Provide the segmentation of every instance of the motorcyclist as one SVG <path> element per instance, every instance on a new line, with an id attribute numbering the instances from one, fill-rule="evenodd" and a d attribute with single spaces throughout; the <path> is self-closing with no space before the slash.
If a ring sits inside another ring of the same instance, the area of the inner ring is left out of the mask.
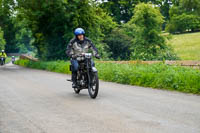
<path id="1" fill-rule="evenodd" d="M 4 65 L 7 57 L 7 56 L 4 50 L 2 50 L 0 54 L 0 57 L 3 57 L 4 61 L 3 59 L 4 63 Z"/>
<path id="2" fill-rule="evenodd" d="M 90 50 L 92 50 L 94 56 L 99 59 L 100 57 L 98 53 L 98 51 L 95 46 L 90 39 L 89 39 L 85 37 L 85 33 L 84 29 L 80 28 L 76 28 L 74 32 L 75 37 L 71 40 L 70 41 L 67 47 L 66 54 L 71 58 L 72 72 L 72 83 L 73 81 L 72 87 L 75 88 L 77 87 L 77 73 L 79 65 L 80 60 L 78 58 L 82 53 L 86 53 Z M 92 60 L 92 64 L 94 67 L 94 63 Z"/>
<path id="3" fill-rule="evenodd" d="M 14 65 L 15 60 L 15 56 L 12 56 L 12 62 Z"/>

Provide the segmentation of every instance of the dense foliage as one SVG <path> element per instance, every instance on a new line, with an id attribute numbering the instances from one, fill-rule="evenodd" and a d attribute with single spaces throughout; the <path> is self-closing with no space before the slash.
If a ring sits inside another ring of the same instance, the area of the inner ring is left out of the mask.
<path id="1" fill-rule="evenodd" d="M 17 49 L 15 37 L 16 29 L 15 30 L 13 21 L 14 17 L 14 11 L 15 5 L 13 0 L 0 0 L 0 26 L 2 29 L 4 33 L 4 38 L 6 41 L 6 51 L 13 52 L 18 52 L 18 47 Z"/>
<path id="2" fill-rule="evenodd" d="M 162 36 L 161 30 L 164 30 L 167 22 L 167 26 L 166 30 L 172 33 L 179 33 L 191 31 L 198 31 L 200 28 L 200 4 L 199 0 L 116 0 L 49 0 L 45 1 L 39 0 L 0 0 L 0 25 L 1 46 L 3 50 L 5 44 L 5 47 L 6 52 L 16 52 L 25 53 L 32 52 L 36 53 L 37 57 L 43 60 L 48 60 L 67 59 L 65 52 L 67 44 L 73 36 L 74 28 L 81 27 L 86 30 L 86 36 L 91 39 L 99 50 L 100 54 L 104 59 L 125 60 L 135 59 L 148 60 L 168 60 L 177 59 L 171 47 L 166 45 L 166 37 Z"/>
<path id="3" fill-rule="evenodd" d="M 112 18 L 107 15 L 99 8 L 94 5 L 88 0 L 80 0 L 60 1 L 62 0 L 47 1 L 33 0 L 35 1 L 25 0 L 18 0 L 20 7 L 19 11 L 21 12 L 21 17 L 26 19 L 28 22 L 28 26 L 31 30 L 35 40 L 33 44 L 37 49 L 39 57 L 43 59 L 62 59 L 66 58 L 65 51 L 66 46 L 69 41 L 73 36 L 73 32 L 75 28 L 80 27 L 84 28 L 87 31 L 86 34 L 88 36 L 92 39 L 100 50 L 100 51 L 104 51 L 105 46 L 100 46 L 100 42 L 105 33 L 109 32 L 110 28 L 116 25 L 112 20 Z"/>
<path id="4" fill-rule="evenodd" d="M 182 33 L 188 31 L 193 31 L 191 32 L 195 31 L 200 30 L 200 16 L 198 16 L 191 14 L 187 14 L 183 13 L 183 14 L 175 16 L 172 17 L 170 21 L 171 21 L 167 28 L 167 30 L 171 33 Z"/>
<path id="5" fill-rule="evenodd" d="M 112 31 L 104 40 L 105 43 L 108 44 L 109 48 L 109 52 L 111 53 L 109 57 L 111 58 L 109 59 L 120 60 L 129 60 L 130 58 L 131 52 L 131 48 L 133 36 L 134 29 L 130 29 L 132 28 L 127 24 L 120 27 L 117 27 L 114 29 Z"/>
<path id="6" fill-rule="evenodd" d="M 172 7 L 169 12 L 170 16 L 170 19 L 166 30 L 170 32 L 171 33 L 180 33 L 194 31 L 199 31 L 200 29 L 200 1 L 198 0 L 180 0 L 177 4 Z"/>
<path id="7" fill-rule="evenodd" d="M 6 43 L 4 37 L 3 31 L 1 30 L 1 26 L 0 28 L 0 50 L 3 49 L 5 49 L 5 45 Z"/>
<path id="8" fill-rule="evenodd" d="M 136 35 L 135 33 L 135 38 L 133 39 L 132 54 L 131 58 L 133 59 L 150 60 L 159 60 L 166 59 L 170 60 L 172 59 L 176 59 L 176 57 L 172 52 L 169 47 L 169 46 L 166 45 L 166 41 L 164 37 L 164 36 L 161 35 L 161 26 L 164 21 L 162 16 L 158 9 L 157 9 L 151 4 L 147 4 L 141 3 L 136 6 L 135 10 L 135 14 L 132 18 L 129 23 L 135 25 Z"/>

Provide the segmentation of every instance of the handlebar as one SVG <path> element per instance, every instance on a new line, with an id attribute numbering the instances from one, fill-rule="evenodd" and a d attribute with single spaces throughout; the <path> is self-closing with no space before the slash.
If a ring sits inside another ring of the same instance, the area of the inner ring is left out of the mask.
<path id="1" fill-rule="evenodd" d="M 72 58 L 84 57 L 85 58 L 91 58 L 93 55 L 90 53 L 82 53 L 79 55 L 72 55 Z M 99 59 L 100 59 L 100 56 L 94 56 Z"/>
<path id="2" fill-rule="evenodd" d="M 73 55 L 71 56 L 79 57 L 92 56 L 92 54 L 90 53 L 82 53 L 79 55 Z"/>

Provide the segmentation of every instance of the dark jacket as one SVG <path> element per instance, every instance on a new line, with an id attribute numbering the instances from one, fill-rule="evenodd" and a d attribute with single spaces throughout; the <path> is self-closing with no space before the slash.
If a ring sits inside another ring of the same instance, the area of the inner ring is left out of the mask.
<path id="1" fill-rule="evenodd" d="M 84 41 L 80 41 L 76 38 L 73 38 L 69 43 L 67 47 L 66 54 L 70 57 L 73 55 L 80 55 L 80 54 L 89 52 L 89 50 L 92 50 L 94 57 L 97 53 L 98 55 L 98 51 L 92 42 L 92 41 L 85 37 Z"/>

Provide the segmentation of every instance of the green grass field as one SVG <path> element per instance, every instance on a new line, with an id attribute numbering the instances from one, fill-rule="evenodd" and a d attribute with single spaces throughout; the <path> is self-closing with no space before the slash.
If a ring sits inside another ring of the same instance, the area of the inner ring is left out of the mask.
<path id="1" fill-rule="evenodd" d="M 181 59 L 182 60 L 200 60 L 200 32 L 196 32 L 198 33 L 190 33 L 177 35 L 173 35 L 171 40 L 170 41 L 170 45 L 171 43 L 174 48 L 174 49 L 177 54 Z"/>

